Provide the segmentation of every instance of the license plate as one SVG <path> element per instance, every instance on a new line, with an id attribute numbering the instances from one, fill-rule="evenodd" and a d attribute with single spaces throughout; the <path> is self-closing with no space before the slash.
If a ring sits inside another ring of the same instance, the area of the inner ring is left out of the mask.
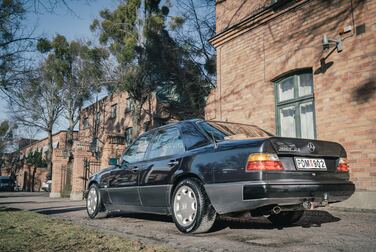
<path id="1" fill-rule="evenodd" d="M 327 170 L 327 168 L 324 159 L 306 158 L 295 157 L 295 161 L 297 169 L 301 169 L 302 170 L 307 169 L 326 170 Z"/>

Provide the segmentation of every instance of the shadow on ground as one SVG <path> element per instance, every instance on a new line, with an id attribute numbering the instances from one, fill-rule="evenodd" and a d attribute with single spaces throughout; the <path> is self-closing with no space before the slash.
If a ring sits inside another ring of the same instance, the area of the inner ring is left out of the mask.
<path id="1" fill-rule="evenodd" d="M 337 222 L 341 220 L 340 218 L 334 216 L 327 211 L 317 210 L 312 210 L 310 211 L 306 211 L 302 217 L 299 221 L 291 225 L 287 226 L 278 226 L 274 225 L 265 217 L 257 217 L 250 219 L 239 219 L 233 218 L 227 219 L 222 219 L 216 223 L 216 224 L 213 228 L 213 232 L 219 231 L 227 228 L 232 229 L 279 229 L 281 230 L 285 228 L 300 226 L 304 228 L 316 227 L 320 227 L 322 224 L 326 223 Z"/>
<path id="2" fill-rule="evenodd" d="M 51 208 L 53 209 L 48 208 L 42 209 L 44 208 L 36 209 L 31 210 L 33 211 L 41 214 L 48 215 L 61 214 L 69 212 L 81 211 L 87 209 L 84 207 L 71 207 L 69 208 L 61 208 L 55 209 L 57 208 Z"/>
<path id="3" fill-rule="evenodd" d="M 21 192 L 0 192 L 0 198 L 8 198 L 25 197 L 29 198 L 32 197 L 48 197 L 49 193 L 47 192 L 23 192 L 19 191 Z"/>
<path id="4" fill-rule="evenodd" d="M 110 218 L 114 217 L 115 218 L 122 218 L 120 217 L 126 218 L 130 218 L 142 220 L 156 221 L 163 222 L 173 222 L 171 216 L 159 215 L 155 214 L 137 213 L 128 213 L 120 211 L 117 211 L 109 213 L 108 217 Z"/>
<path id="5" fill-rule="evenodd" d="M 313 210 L 309 211 L 306 211 L 300 220 L 296 223 L 292 225 L 286 226 L 278 226 L 274 225 L 265 217 L 256 217 L 249 219 L 227 218 L 219 218 L 212 230 L 212 232 L 216 232 L 227 228 L 232 229 L 282 229 L 292 227 L 300 226 L 304 228 L 319 227 L 325 223 L 337 222 L 341 220 L 340 218 L 334 216 L 327 211 L 319 210 Z M 167 216 L 150 214 L 130 213 L 120 212 L 111 212 L 107 218 L 131 218 L 135 219 L 153 221 L 157 221 L 169 223 L 173 223 L 171 216 Z"/>

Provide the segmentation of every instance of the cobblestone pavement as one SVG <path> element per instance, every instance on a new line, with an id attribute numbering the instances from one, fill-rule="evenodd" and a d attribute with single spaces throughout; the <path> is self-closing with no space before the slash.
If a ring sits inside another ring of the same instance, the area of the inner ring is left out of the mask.
<path id="1" fill-rule="evenodd" d="M 280 228 L 273 227 L 268 220 L 263 217 L 247 220 L 228 219 L 220 220 L 214 231 L 208 234 L 194 235 L 182 235 L 176 229 L 170 217 L 144 214 L 113 213 L 110 217 L 92 220 L 88 218 L 86 214 L 84 201 L 71 201 L 67 199 L 55 199 L 49 198 L 47 193 L 33 193 L 15 192 L 13 193 L 0 193 L 0 207 L 4 206 L 23 209 L 65 219 L 89 228 L 100 229 L 106 232 L 116 234 L 134 240 L 138 240 L 144 243 L 155 244 L 163 244 L 184 251 L 292 251 L 376 251 L 376 212 L 362 212 L 342 211 L 337 209 L 327 208 L 319 210 L 306 211 L 302 219 L 295 226 Z"/>

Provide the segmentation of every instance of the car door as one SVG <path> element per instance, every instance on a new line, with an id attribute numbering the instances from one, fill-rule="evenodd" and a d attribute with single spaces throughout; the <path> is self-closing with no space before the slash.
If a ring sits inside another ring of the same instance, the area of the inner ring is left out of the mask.
<path id="1" fill-rule="evenodd" d="M 142 166 L 144 161 L 144 157 L 152 136 L 151 134 L 146 134 L 139 137 L 126 151 L 123 155 L 121 159 L 121 163 L 119 166 L 112 170 L 108 184 L 108 191 L 112 204 L 117 205 L 133 205 L 137 206 L 141 204 L 137 186 L 138 182 L 139 171 Z"/>
<path id="2" fill-rule="evenodd" d="M 169 202 L 168 195 L 170 185 L 168 184 L 172 174 L 180 167 L 182 158 L 185 152 L 185 148 L 179 129 L 175 127 L 170 127 L 158 131 L 154 137 L 154 139 L 148 150 L 147 159 L 148 160 L 140 171 L 139 190 L 142 205 L 148 207 L 167 207 Z"/>

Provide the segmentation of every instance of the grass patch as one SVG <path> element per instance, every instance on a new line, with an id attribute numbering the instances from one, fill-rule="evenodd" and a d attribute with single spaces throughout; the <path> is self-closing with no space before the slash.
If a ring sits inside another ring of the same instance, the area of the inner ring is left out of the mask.
<path id="1" fill-rule="evenodd" d="M 65 220 L 48 217 L 36 213 L 9 208 L 0 208 L 0 251 L 92 251 L 124 251 L 165 252 L 174 251 L 160 246 L 147 246 L 138 241 L 130 241 L 117 236 L 103 233 L 99 231 L 84 228 Z"/>

